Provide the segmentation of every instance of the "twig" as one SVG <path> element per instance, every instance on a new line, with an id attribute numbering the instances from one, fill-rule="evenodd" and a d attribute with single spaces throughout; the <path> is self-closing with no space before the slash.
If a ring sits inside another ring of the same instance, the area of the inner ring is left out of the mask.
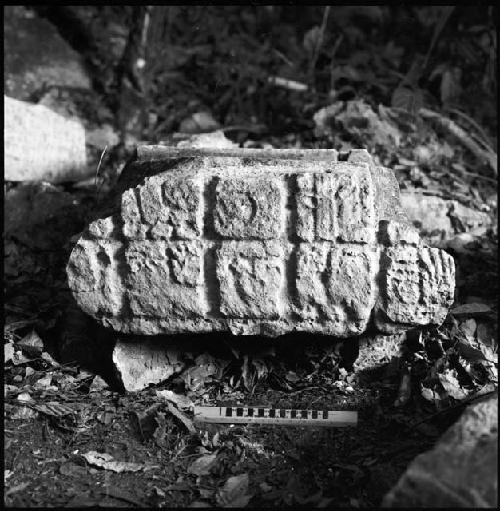
<path id="1" fill-rule="evenodd" d="M 100 191 L 100 186 L 98 189 L 97 185 L 97 181 L 98 175 L 102 162 L 103 158 L 108 146 L 106 145 L 104 149 L 101 154 L 100 158 L 96 171 L 95 177 L 96 197 L 96 202 L 98 202 L 99 193 Z"/>
<path id="2" fill-rule="evenodd" d="M 394 403 L 394 407 L 401 407 L 407 404 L 411 396 L 411 378 L 410 374 L 406 368 L 402 376 L 398 391 L 398 396 Z"/>
<path id="3" fill-rule="evenodd" d="M 444 6 L 443 12 L 435 27 L 432 39 L 424 61 L 423 69 L 426 68 L 431 55 L 433 49 L 447 21 L 455 8 L 455 6 Z"/>
<path id="4" fill-rule="evenodd" d="M 465 170 L 464 170 L 459 171 L 463 174 L 482 180 L 488 181 L 493 183 L 497 183 L 499 179 L 495 178 L 497 177 L 493 178 L 476 173 Z"/>
<path id="5" fill-rule="evenodd" d="M 335 56 L 344 38 L 344 34 L 342 33 L 341 33 L 335 42 L 332 51 L 331 55 L 330 68 L 330 91 L 334 90 L 333 72 L 334 70 Z"/>
<path id="6" fill-rule="evenodd" d="M 448 111 L 455 114 L 464 119 L 472 125 L 479 133 L 483 137 L 480 141 L 491 151 L 494 151 L 494 148 L 491 146 L 488 135 L 485 132 L 479 125 L 476 121 L 463 112 L 459 110 L 451 107 Z"/>
<path id="7" fill-rule="evenodd" d="M 438 113 L 426 108 L 420 108 L 418 113 L 427 119 L 432 119 L 438 122 L 441 126 L 449 131 L 453 135 L 478 158 L 486 161 L 494 172 L 495 176 L 497 176 L 497 156 L 495 152 L 483 149 L 460 127 L 452 120 Z"/>
<path id="8" fill-rule="evenodd" d="M 286 88 L 290 90 L 301 91 L 305 91 L 308 89 L 307 85 L 297 81 L 284 78 L 276 76 L 268 78 L 269 83 Z"/>
<path id="9" fill-rule="evenodd" d="M 278 50 L 274 48 L 273 51 L 276 55 L 284 61 L 288 66 L 293 67 L 294 67 L 294 65 L 292 61 L 286 57 L 283 53 Z"/>
<path id="10" fill-rule="evenodd" d="M 319 56 L 319 53 L 323 44 L 324 34 L 326 30 L 326 27 L 330 10 L 330 6 L 328 5 L 324 8 L 322 23 L 320 27 L 320 32 L 319 32 L 317 41 L 315 46 L 310 65 L 310 82 L 314 89 L 315 88 L 314 79 L 314 72 L 316 65 L 317 60 Z"/>

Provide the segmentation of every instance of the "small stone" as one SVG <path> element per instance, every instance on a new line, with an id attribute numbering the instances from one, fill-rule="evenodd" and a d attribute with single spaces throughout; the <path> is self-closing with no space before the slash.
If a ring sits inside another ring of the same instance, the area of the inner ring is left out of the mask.
<path id="1" fill-rule="evenodd" d="M 184 367 L 184 363 L 182 359 L 182 349 L 176 348 L 166 346 L 164 342 L 147 341 L 141 343 L 118 340 L 113 352 L 112 358 L 121 381 L 126 391 L 132 392 L 141 390 L 147 387 L 151 384 L 155 384 L 168 379 L 173 375 L 179 373 Z"/>

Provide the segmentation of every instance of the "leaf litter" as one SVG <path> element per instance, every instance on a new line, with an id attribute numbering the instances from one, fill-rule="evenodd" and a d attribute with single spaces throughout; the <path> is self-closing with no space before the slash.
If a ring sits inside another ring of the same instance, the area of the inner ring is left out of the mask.
<path id="1" fill-rule="evenodd" d="M 132 462 L 116 461 L 110 454 L 93 451 L 90 451 L 82 455 L 83 457 L 89 464 L 105 470 L 109 470 L 117 473 L 128 472 L 136 472 L 156 468 L 158 466 Z"/>

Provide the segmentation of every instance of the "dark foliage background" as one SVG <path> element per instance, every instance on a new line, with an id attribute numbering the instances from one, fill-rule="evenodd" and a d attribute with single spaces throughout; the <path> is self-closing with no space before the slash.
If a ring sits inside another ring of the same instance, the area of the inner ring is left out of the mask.
<path id="1" fill-rule="evenodd" d="M 208 109 L 223 126 L 245 124 L 254 131 L 281 134 L 310 126 L 312 114 L 321 106 L 336 100 L 348 100 L 362 97 L 375 106 L 379 103 L 412 111 L 417 106 L 458 108 L 488 130 L 490 138 L 496 134 L 497 48 L 497 8 L 493 6 L 224 6 L 115 6 L 39 7 L 39 12 L 57 23 L 74 45 L 85 53 L 101 91 L 108 93 L 108 101 L 117 109 L 120 104 L 112 90 L 120 86 L 119 76 L 129 75 L 133 92 L 127 102 L 140 102 L 150 115 L 141 121 L 156 138 L 176 129 L 187 112 Z M 275 77 L 298 82 L 305 87 L 288 84 L 276 85 Z M 137 68 L 137 57 L 145 60 L 143 67 Z"/>

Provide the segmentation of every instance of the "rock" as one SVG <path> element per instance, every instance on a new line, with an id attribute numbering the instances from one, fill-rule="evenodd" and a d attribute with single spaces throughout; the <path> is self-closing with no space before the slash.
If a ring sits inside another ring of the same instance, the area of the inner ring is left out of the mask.
<path id="1" fill-rule="evenodd" d="M 388 148 L 398 148 L 402 134 L 387 115 L 382 107 L 379 108 L 379 112 L 375 112 L 370 105 L 361 100 L 353 100 L 351 101 L 338 101 L 330 105 L 319 110 L 313 117 L 315 124 L 315 131 L 318 136 L 328 136 L 343 130 L 351 135 L 359 135 L 363 141 L 369 141 L 371 146 L 379 145 Z"/>
<path id="2" fill-rule="evenodd" d="M 401 192 L 401 203 L 403 208 L 407 214 L 409 219 L 419 231 L 421 236 L 431 243 L 435 243 L 445 239 L 453 238 L 457 232 L 463 232 L 480 227 L 490 225 L 491 221 L 488 214 L 474 210 L 461 204 L 457 201 L 444 199 L 440 197 L 418 193 L 408 192 Z"/>
<path id="3" fill-rule="evenodd" d="M 102 151 L 106 146 L 110 147 L 119 144 L 120 140 L 119 135 L 111 124 L 113 123 L 114 117 L 111 111 L 104 105 L 99 97 L 91 91 L 86 91 L 56 87 L 50 87 L 39 100 L 37 104 L 45 106 L 54 112 L 62 116 L 79 122 L 84 126 L 86 134 L 86 145 L 91 150 Z"/>
<path id="4" fill-rule="evenodd" d="M 294 330 L 343 337 L 358 335 L 368 330 L 391 334 L 411 327 L 442 323 L 453 300 L 454 260 L 444 251 L 423 246 L 414 228 L 407 224 L 398 203 L 398 190 L 394 175 L 387 169 L 375 167 L 365 151 L 352 151 L 348 161 L 338 161 L 337 151 L 215 149 L 211 150 L 139 146 L 137 160 L 126 169 L 116 204 L 90 224 L 74 248 L 67 267 L 68 283 L 80 307 L 107 327 L 126 333 L 154 335 L 190 332 L 230 331 L 234 334 L 277 336 Z"/>
<path id="5" fill-rule="evenodd" d="M 443 436 L 432 450 L 420 455 L 412 462 L 396 485 L 384 498 L 382 506 L 393 508 L 498 508 L 498 394 L 469 407 L 460 418 Z"/>
<path id="6" fill-rule="evenodd" d="M 79 122 L 67 119 L 40 105 L 34 105 L 4 96 L 4 151 L 5 179 L 9 181 L 21 181 L 25 180 L 36 181 L 66 181 L 77 180 L 89 174 L 86 165 L 85 129 Z"/>
<path id="7" fill-rule="evenodd" d="M 193 135 L 188 138 L 177 143 L 177 148 L 202 148 L 221 149 L 238 147 L 238 144 L 233 143 L 232 141 L 225 137 L 223 130 L 218 130 L 212 132 Z"/>
<path id="8" fill-rule="evenodd" d="M 219 123 L 217 122 L 209 112 L 200 111 L 192 114 L 192 115 L 182 120 L 179 126 L 179 131 L 183 133 L 198 133 L 209 132 L 220 129 Z"/>
<path id="9" fill-rule="evenodd" d="M 148 341 L 138 342 L 118 340 L 113 351 L 113 362 L 120 379 L 126 391 L 139 391 L 151 384 L 155 384 L 167 379 L 174 374 L 181 372 L 185 365 L 182 356 L 183 350 L 178 347 L 174 347 L 166 348 L 164 342 L 160 343 L 152 340 Z"/>
<path id="10" fill-rule="evenodd" d="M 60 35 L 55 27 L 47 20 L 39 18 L 33 11 L 21 6 L 4 6 L 4 77 L 5 93 L 13 98 L 32 101 L 42 88 L 54 85 L 91 90 L 90 79 L 85 68 L 82 57 L 69 46 Z"/>

